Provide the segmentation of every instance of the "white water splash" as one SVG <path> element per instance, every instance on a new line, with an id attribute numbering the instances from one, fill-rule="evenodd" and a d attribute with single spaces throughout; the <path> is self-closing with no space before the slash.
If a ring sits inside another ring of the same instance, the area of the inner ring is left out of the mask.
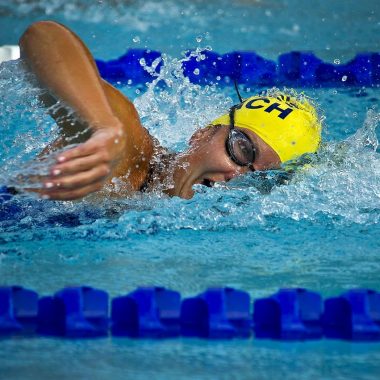
<path id="1" fill-rule="evenodd" d="M 379 113 L 372 109 L 367 114 L 364 124 L 350 137 L 338 142 L 325 142 L 317 157 L 303 170 L 298 171 L 287 185 L 279 186 L 260 178 L 260 173 L 254 173 L 225 184 L 220 184 L 211 189 L 198 186 L 196 196 L 190 201 L 168 198 L 159 194 L 139 195 L 131 199 L 115 200 L 105 200 L 96 207 L 87 199 L 74 205 L 70 202 L 60 203 L 38 201 L 37 208 L 43 208 L 38 217 L 40 223 L 44 224 L 50 218 L 56 218 L 57 212 L 75 214 L 83 225 L 78 228 L 78 233 L 84 236 L 101 234 L 103 238 L 109 234 L 123 238 L 131 233 L 154 233 L 161 230 L 167 231 L 184 229 L 203 230 L 218 230 L 226 228 L 246 228 L 267 222 L 268 218 L 275 217 L 296 220 L 318 221 L 322 218 L 327 218 L 335 223 L 377 224 L 380 219 L 380 167 L 376 129 L 380 121 Z M 180 59 L 163 56 L 164 65 L 145 93 L 134 101 L 146 126 L 165 145 L 173 149 L 183 148 L 193 132 L 227 109 L 233 102 L 220 88 L 213 86 L 202 87 L 191 83 L 183 76 Z M 28 82 L 17 62 L 0 66 L 0 96 L 2 107 L 0 113 L 0 124 L 2 136 L 2 162 L 1 173 L 2 179 L 10 178 L 15 172 L 40 170 L 40 167 L 27 169 L 31 159 L 54 135 L 56 128 L 38 102 L 38 90 Z M 21 226 L 36 222 L 36 215 L 23 211 Z M 21 204 L 28 205 L 30 201 L 20 199 Z M 91 217 L 87 215 L 90 208 L 94 210 Z M 25 206 L 31 212 L 37 207 Z M 339 99 L 348 95 L 338 94 Z"/>

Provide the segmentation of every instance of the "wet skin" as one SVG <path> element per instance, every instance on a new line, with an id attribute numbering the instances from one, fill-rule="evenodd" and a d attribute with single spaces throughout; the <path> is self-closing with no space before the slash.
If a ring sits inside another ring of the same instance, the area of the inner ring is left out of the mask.
<path id="1" fill-rule="evenodd" d="M 39 193 L 46 198 L 60 200 L 73 200 L 101 190 L 105 183 L 112 185 L 111 178 L 118 177 L 125 181 L 130 192 L 138 191 L 152 176 L 160 178 L 153 183 L 169 195 L 190 198 L 194 195 L 192 185 L 226 181 L 245 173 L 250 169 L 236 165 L 227 154 L 225 144 L 228 133 L 228 126 L 213 126 L 198 130 L 192 137 L 187 151 L 170 157 L 158 170 L 153 163 L 162 158 L 164 150 L 142 125 L 134 105 L 122 93 L 100 78 L 93 58 L 85 45 L 74 33 L 62 25 L 49 21 L 42 21 L 31 25 L 20 39 L 21 56 L 27 68 L 34 73 L 41 86 L 47 90 L 41 100 L 48 109 L 58 101 L 74 111 L 75 121 L 65 118 L 65 107 L 49 112 L 61 129 L 62 137 L 51 144 L 43 151 L 47 153 L 57 148 L 65 148 L 65 138 L 75 135 L 79 132 L 90 128 L 91 133 L 77 138 L 78 147 L 65 150 L 56 157 L 56 163 L 50 169 L 50 175 L 42 179 L 42 187 Z M 279 156 L 251 130 L 244 130 L 257 149 L 256 159 L 253 165 L 254 170 L 265 170 L 280 166 Z M 170 177 L 171 186 L 165 189 L 161 186 Z"/>
<path id="2" fill-rule="evenodd" d="M 248 167 L 242 167 L 233 162 L 227 153 L 225 145 L 229 130 L 229 125 L 217 126 L 207 127 L 197 131 L 190 140 L 190 150 L 177 156 L 178 161 L 174 170 L 174 188 L 168 192 L 171 195 L 175 195 L 185 198 L 191 198 L 194 194 L 192 187 L 195 184 L 209 182 L 213 183 L 218 182 L 226 182 L 238 176 L 251 171 Z M 258 136 L 253 132 L 247 129 L 242 129 L 249 137 L 253 143 L 256 149 L 256 158 L 252 166 L 255 171 L 266 170 L 279 167 L 281 162 L 276 152 Z"/>

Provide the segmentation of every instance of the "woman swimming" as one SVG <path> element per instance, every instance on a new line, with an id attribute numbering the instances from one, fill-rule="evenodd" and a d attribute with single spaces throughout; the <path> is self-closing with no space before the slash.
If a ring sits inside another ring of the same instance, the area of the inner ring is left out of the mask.
<path id="1" fill-rule="evenodd" d="M 31 25 L 20 39 L 21 57 L 46 91 L 41 99 L 61 129 L 62 136 L 48 147 L 45 152 L 58 148 L 63 148 L 69 139 L 79 145 L 65 150 L 57 155 L 56 162 L 50 169 L 50 175 L 43 179 L 43 188 L 39 193 L 46 198 L 60 200 L 78 199 L 97 191 L 117 177 L 124 181 L 130 192 L 151 190 L 159 186 L 169 195 L 190 198 L 194 195 L 193 184 L 211 185 L 216 182 L 226 181 L 250 171 L 258 171 L 277 168 L 284 162 L 317 150 L 320 142 L 321 128 L 315 111 L 311 105 L 285 95 L 276 97 L 266 96 L 257 96 L 246 99 L 206 127 L 199 130 L 191 137 L 188 151 L 176 154 L 166 152 L 142 125 L 135 107 L 129 99 L 100 77 L 94 60 L 84 43 L 71 31 L 62 25 L 51 21 L 41 21 Z M 68 108 L 74 112 L 75 118 L 71 118 Z"/>

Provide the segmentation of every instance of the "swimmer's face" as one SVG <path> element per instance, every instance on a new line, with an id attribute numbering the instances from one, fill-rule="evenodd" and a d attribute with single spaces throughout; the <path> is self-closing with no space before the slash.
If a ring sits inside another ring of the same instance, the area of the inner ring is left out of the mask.
<path id="1" fill-rule="evenodd" d="M 190 149 L 180 157 L 177 168 L 174 173 L 174 178 L 175 186 L 171 194 L 179 196 L 183 198 L 191 198 L 194 194 L 192 187 L 195 184 L 211 185 L 216 182 L 226 182 L 251 170 L 247 167 L 240 166 L 235 163 L 228 154 L 226 148 L 226 140 L 228 136 L 229 127 L 225 125 L 223 126 L 217 126 L 207 127 L 197 131 L 192 137 L 190 141 Z M 241 129 L 250 139 L 256 150 L 256 155 L 255 160 L 252 166 L 252 170 L 258 171 L 271 169 L 279 167 L 281 163 L 280 159 L 276 152 L 258 136 L 253 132 L 247 129 Z"/>

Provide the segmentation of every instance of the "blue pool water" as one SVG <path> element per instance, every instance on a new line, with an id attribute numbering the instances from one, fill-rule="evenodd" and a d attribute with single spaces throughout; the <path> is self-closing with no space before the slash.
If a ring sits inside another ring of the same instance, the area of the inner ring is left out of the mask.
<path id="1" fill-rule="evenodd" d="M 252 175 L 210 189 L 200 187 L 192 200 L 170 199 L 159 194 L 137 196 L 130 199 L 108 199 L 100 204 L 88 199 L 78 202 L 48 202 L 26 195 L 15 198 L 8 205 L 19 209 L 15 216 L 0 220 L 0 283 L 21 284 L 46 296 L 67 285 L 85 284 L 108 290 L 112 297 L 132 290 L 139 285 L 162 285 L 179 291 L 185 296 L 195 294 L 210 286 L 227 285 L 248 291 L 253 298 L 269 295 L 281 287 L 306 287 L 320 292 L 325 298 L 356 286 L 380 290 L 380 175 L 378 137 L 380 91 L 375 88 L 323 89 L 298 89 L 315 99 L 325 120 L 324 143 L 318 158 L 311 167 L 298 173 L 289 185 L 270 188 L 271 182 Z M 144 123 L 163 144 L 174 149 L 182 149 L 196 128 L 205 124 L 238 100 L 232 88 L 200 87 L 188 83 L 178 72 L 181 51 L 209 46 L 219 53 L 240 49 L 254 50 L 272 60 L 281 53 L 296 49 L 313 51 L 322 59 L 343 63 L 361 51 L 380 51 L 379 32 L 379 2 L 369 0 L 316 2 L 312 7 L 301 1 L 207 1 L 133 1 L 123 6 L 115 2 L 40 1 L 0 2 L 0 44 L 15 43 L 26 26 L 34 20 L 50 18 L 70 25 L 88 44 L 96 58 L 109 59 L 122 55 L 128 47 L 151 48 L 167 53 L 163 74 L 167 87 L 120 85 L 120 89 L 134 100 Z M 55 339 L 14 338 L 0 341 L 0 379 L 85 378 L 187 379 L 378 379 L 380 372 L 380 345 L 325 340 L 293 343 L 259 340 L 208 341 L 196 339 L 181 339 L 158 341 L 109 338 L 97 340 L 72 341 Z M 53 123 L 38 106 L 38 89 L 29 83 L 18 61 L 0 65 L 0 177 L 2 182 L 12 184 L 20 173 L 46 170 L 46 164 L 35 168 L 29 161 L 57 132 Z M 246 89 L 249 94 L 260 92 L 261 88 Z"/>

